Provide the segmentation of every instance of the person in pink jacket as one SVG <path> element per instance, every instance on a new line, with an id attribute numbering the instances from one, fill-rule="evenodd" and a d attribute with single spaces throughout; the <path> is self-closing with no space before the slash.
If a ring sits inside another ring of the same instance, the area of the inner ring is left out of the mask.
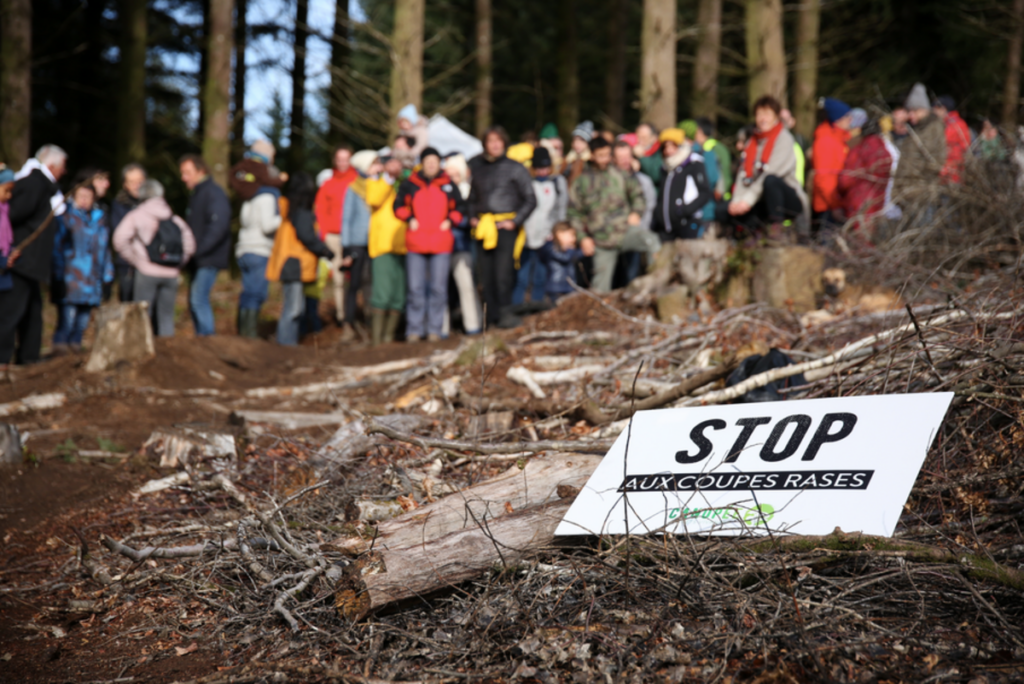
<path id="1" fill-rule="evenodd" d="M 114 250 L 136 270 L 133 301 L 147 301 L 157 336 L 169 337 L 174 335 L 174 310 L 181 269 L 195 253 L 196 243 L 191 229 L 184 220 L 174 214 L 164 198 L 164 188 L 158 181 L 150 179 L 144 182 L 139 191 L 140 205 L 125 215 L 114 232 L 112 242 Z M 172 222 L 180 230 L 180 238 L 173 229 L 168 230 L 167 222 Z M 161 241 L 162 250 L 151 249 L 155 240 Z M 161 252 L 156 262 L 151 254 L 155 251 Z"/>

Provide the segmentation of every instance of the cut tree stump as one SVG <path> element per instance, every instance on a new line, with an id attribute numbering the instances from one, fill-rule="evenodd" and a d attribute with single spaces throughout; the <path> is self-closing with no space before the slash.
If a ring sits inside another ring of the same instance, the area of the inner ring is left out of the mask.
<path id="1" fill-rule="evenodd" d="M 391 550 L 420 545 L 454 532 L 476 528 L 478 520 L 493 520 L 517 511 L 553 502 L 559 500 L 558 487 L 579 489 L 584 485 L 602 459 L 598 456 L 569 453 L 559 453 L 527 461 L 523 467 L 516 465 L 494 478 L 421 507 L 378 525 L 375 540 L 359 537 L 345 537 L 336 540 L 330 545 L 349 554 L 362 553 L 372 547 L 377 550 Z"/>
<path id="2" fill-rule="evenodd" d="M 801 246 L 788 246 L 765 249 L 753 275 L 753 294 L 755 301 L 766 303 L 773 307 L 783 309 L 791 308 L 795 313 L 803 313 L 817 309 L 816 301 L 818 296 L 823 293 L 823 288 L 821 275 L 824 268 L 824 256 L 810 248 Z"/>
<path id="3" fill-rule="evenodd" d="M 153 335 L 148 306 L 146 302 L 108 304 L 100 307 L 96 322 L 96 336 L 89 359 L 85 367 L 86 372 L 103 372 L 123 363 L 131 364 L 151 358 L 155 355 Z"/>
<path id="4" fill-rule="evenodd" d="M 20 436 L 17 427 L 11 424 L 0 423 L 0 465 L 14 465 L 21 464 L 23 459 L 23 454 Z"/>
<path id="5" fill-rule="evenodd" d="M 200 461 L 218 458 L 233 458 L 237 452 L 234 435 L 215 432 L 202 432 L 189 429 L 178 430 L 162 429 L 153 432 L 143 446 L 145 452 L 160 459 L 159 466 L 163 468 L 175 468 L 187 464 L 194 464 Z"/>

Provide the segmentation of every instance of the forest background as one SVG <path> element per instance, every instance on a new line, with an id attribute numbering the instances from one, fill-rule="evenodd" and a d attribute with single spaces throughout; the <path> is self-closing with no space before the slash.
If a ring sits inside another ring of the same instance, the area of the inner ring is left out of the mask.
<path id="1" fill-rule="evenodd" d="M 1013 131 L 1020 108 L 1020 63 L 1024 0 L 805 0 L 784 5 L 780 0 L 515 0 L 325 0 L 335 10 L 333 20 L 309 19 L 309 0 L 0 0 L 0 160 L 17 167 L 42 143 L 56 143 L 68 151 L 72 168 L 90 165 L 113 170 L 137 160 L 168 187 L 171 203 L 181 206 L 186 192 L 175 179 L 179 155 L 201 150 L 220 180 L 257 134 L 279 146 L 279 165 L 288 170 L 326 168 L 332 146 L 345 142 L 356 148 L 385 146 L 394 130 L 394 112 L 410 101 L 428 116 L 438 112 L 472 133 L 499 122 L 516 138 L 553 120 L 565 138 L 581 118 L 620 132 L 645 119 L 664 127 L 691 115 L 710 115 L 726 138 L 748 120 L 750 102 L 760 94 L 773 93 L 794 109 L 802 133 L 811 136 L 820 94 L 882 107 L 900 100 L 918 79 L 936 94 L 953 94 L 971 126 L 987 115 Z M 258 40 L 276 45 L 254 61 L 245 48 Z M 283 79 L 291 82 L 290 98 L 268 87 Z M 264 94 L 254 109 L 252 91 Z"/>

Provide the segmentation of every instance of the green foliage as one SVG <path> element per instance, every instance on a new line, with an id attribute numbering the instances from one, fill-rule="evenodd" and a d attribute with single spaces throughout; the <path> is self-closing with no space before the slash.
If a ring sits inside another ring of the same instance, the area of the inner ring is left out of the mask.
<path id="1" fill-rule="evenodd" d="M 67 462 L 75 462 L 75 455 L 79 448 L 72 438 L 69 437 L 62 443 L 56 446 L 55 450 L 62 459 Z"/>
<path id="2" fill-rule="evenodd" d="M 124 447 L 111 440 L 106 439 L 102 437 L 97 437 L 96 439 L 99 450 L 116 453 L 120 453 L 125 451 Z"/>

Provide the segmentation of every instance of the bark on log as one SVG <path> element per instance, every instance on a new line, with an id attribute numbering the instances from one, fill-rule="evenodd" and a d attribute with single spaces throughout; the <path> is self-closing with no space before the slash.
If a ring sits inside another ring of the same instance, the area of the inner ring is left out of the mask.
<path id="1" fill-rule="evenodd" d="M 331 542 L 333 546 L 347 553 L 357 554 L 367 551 L 372 545 L 375 550 L 393 550 L 428 544 L 441 537 L 455 532 L 476 529 L 480 520 L 489 520 L 509 515 L 509 510 L 515 512 L 560 500 L 559 489 L 565 492 L 567 487 L 577 489 L 584 485 L 602 459 L 598 456 L 569 453 L 563 453 L 529 461 L 524 467 L 514 466 L 497 477 L 382 523 L 378 527 L 375 539 L 344 537 Z"/>
<path id="2" fill-rule="evenodd" d="M 552 543 L 555 529 L 571 504 L 569 498 L 490 520 L 479 518 L 469 520 L 471 527 L 416 546 L 367 553 L 346 569 L 336 588 L 335 605 L 341 615 L 350 620 L 360 620 L 370 613 L 392 602 L 427 594 L 478 576 L 496 565 L 508 566 Z"/>
<path id="3" fill-rule="evenodd" d="M 199 431 L 187 430 L 159 430 L 152 433 L 143 446 L 146 453 L 160 459 L 160 468 L 175 468 L 182 465 L 219 457 L 230 458 L 236 454 L 235 438 L 229 434 Z"/>

